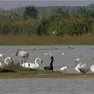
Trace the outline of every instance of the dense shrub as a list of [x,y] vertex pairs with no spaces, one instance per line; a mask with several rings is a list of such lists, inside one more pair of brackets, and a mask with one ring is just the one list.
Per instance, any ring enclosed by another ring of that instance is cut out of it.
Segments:
[[[46,11],[38,11],[38,9],[34,6],[26,6],[24,9],[23,13],[18,13],[14,11],[3,11],[5,12],[0,15],[0,35],[5,35],[3,36],[12,35],[14,36],[19,35],[23,35],[32,36],[32,34],[43,35],[49,35],[53,34],[53,31],[56,31],[54,35],[62,36],[65,35],[69,35],[73,36],[75,35],[80,36],[84,34],[92,34],[94,33],[93,28],[94,23],[92,19],[90,19],[90,17],[94,18],[94,10],[87,10],[84,8],[79,9],[79,10],[74,12],[70,12],[66,11],[61,8],[57,7],[53,10],[54,9],[43,9]],[[26,16],[27,19],[23,19],[23,16]]]

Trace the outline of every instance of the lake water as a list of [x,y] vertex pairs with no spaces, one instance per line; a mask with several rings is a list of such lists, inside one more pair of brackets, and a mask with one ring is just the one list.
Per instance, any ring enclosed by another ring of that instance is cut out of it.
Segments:
[[[91,58],[94,58],[94,46],[92,45],[85,45],[81,46],[79,45],[75,46],[71,45],[64,46],[66,45],[61,45],[57,46],[53,45],[43,46],[38,45],[36,46],[0,46],[0,53],[1,53],[5,54],[6,58],[8,56],[12,56],[13,60],[17,60],[19,61],[22,59],[18,56],[13,56],[11,55],[15,53],[17,48],[21,48],[20,49],[28,51],[30,55],[29,56],[29,60],[32,62],[34,62],[34,59],[38,57],[42,59],[43,60],[43,64],[40,64],[40,69],[43,69],[43,67],[49,65],[50,61],[50,56],[44,55],[44,53],[46,53],[51,52],[55,59],[54,62],[54,70],[56,71],[60,69],[62,67],[66,65],[68,66],[68,70],[67,68],[66,72],[77,72],[74,69],[76,65],[76,63],[74,63],[74,60],[81,55],[82,55],[81,59],[82,63],[87,63],[89,65],[93,65],[94,63],[94,59]],[[66,54],[62,55],[62,52]],[[0,58],[0,59],[2,62],[2,58]]]
[[[0,79],[0,94],[94,94],[94,79],[92,78],[75,78],[77,79],[71,78],[26,78],[24,79]],[[66,71],[67,72],[75,72],[74,67],[77,65],[74,62],[75,59],[81,55],[82,55],[81,59],[84,64],[84,62],[87,63],[89,65],[94,64],[94,60],[91,58],[94,58],[94,46],[92,45],[86,46],[88,45],[80,46],[61,46],[56,46],[52,45],[50,46],[0,46],[0,53],[1,53],[5,54],[6,58],[8,56],[12,56],[12,58],[15,60],[16,60],[20,61],[20,57],[13,56],[12,55],[13,54],[15,53],[17,48],[28,51],[30,53],[29,60],[31,60],[31,62],[34,62],[34,59],[37,57],[41,57],[39,58],[43,59],[43,64],[40,64],[40,68],[43,69],[44,66],[49,65],[50,60],[50,56],[45,56],[44,53],[49,52],[51,52],[53,55],[55,59],[54,62],[54,70],[60,70],[58,69],[67,64],[68,68]],[[62,56],[62,52],[66,53]],[[2,60],[1,57],[0,60]]]
[[90,78],[84,78],[74,79],[68,78],[70,79],[64,78],[49,78],[51,79],[47,78],[32,78],[28,79],[24,78],[26,79],[0,79],[0,94],[94,94],[94,79]]

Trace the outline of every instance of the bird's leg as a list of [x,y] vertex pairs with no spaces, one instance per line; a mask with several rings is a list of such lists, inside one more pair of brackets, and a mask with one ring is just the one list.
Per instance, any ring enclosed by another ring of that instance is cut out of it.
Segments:
[[27,57],[23,58],[23,62],[27,62],[27,58],[25,58]]
[[25,58],[25,62],[27,62],[28,58],[28,54]]

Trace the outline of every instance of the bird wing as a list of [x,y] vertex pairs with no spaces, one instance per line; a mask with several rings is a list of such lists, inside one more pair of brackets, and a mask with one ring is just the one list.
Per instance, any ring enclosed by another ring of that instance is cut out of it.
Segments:
[[39,67],[40,66],[33,63],[25,62],[27,63],[23,63],[22,66],[23,67],[35,69]]
[[20,51],[19,54],[20,56],[24,56],[28,53],[25,51]]
[[75,62],[80,61],[80,58],[77,58],[75,61]]
[[62,71],[63,71],[68,67],[66,66],[59,69],[61,70]]
[[75,70],[80,73],[80,71],[78,67],[76,67]]
[[90,68],[91,71],[94,72],[94,65],[91,65]]
[[86,68],[87,66],[85,63],[81,65],[80,68]]
[[85,62],[84,64],[82,64],[79,68],[80,71],[85,73],[89,71],[90,71],[90,67],[87,66]]

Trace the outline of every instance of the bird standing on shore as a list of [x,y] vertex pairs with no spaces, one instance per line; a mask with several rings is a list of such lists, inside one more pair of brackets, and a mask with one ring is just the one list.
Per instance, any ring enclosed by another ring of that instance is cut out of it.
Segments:
[[29,54],[29,53],[23,50],[17,49],[16,54],[16,56],[21,56],[22,58],[21,63],[23,63],[27,61]]

